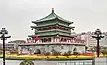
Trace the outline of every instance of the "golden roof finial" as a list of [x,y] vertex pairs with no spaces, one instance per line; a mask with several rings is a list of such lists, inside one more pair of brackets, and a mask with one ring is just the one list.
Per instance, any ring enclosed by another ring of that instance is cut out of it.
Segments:
[[52,8],[52,13],[54,13],[54,8]]

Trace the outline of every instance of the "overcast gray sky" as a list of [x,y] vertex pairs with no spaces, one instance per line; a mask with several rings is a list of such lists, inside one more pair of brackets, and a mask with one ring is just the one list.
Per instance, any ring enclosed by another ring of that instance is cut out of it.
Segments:
[[32,20],[37,20],[43,18],[45,16],[46,16],[51,13],[51,9],[54,8],[55,11],[57,15],[58,15],[65,19],[72,21],[74,21],[74,24],[72,24],[76,27],[75,30],[76,32],[80,33],[86,31],[86,32],[89,31],[93,31],[97,28],[99,28],[103,31],[107,31],[107,0],[0,0],[0,28],[5,27],[9,31],[9,35],[13,36],[12,37],[11,39],[26,39],[26,38],[29,34],[33,34],[31,30],[30,26],[34,24],[31,23]]

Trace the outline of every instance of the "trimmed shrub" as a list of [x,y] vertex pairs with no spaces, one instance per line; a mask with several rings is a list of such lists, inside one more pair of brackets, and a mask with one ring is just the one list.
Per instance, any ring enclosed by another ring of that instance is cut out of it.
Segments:
[[47,52],[43,54],[46,56],[50,55],[50,52]]
[[105,56],[107,54],[107,50],[101,50],[101,53]]
[[34,63],[30,60],[25,60],[21,62],[20,65],[34,65]]

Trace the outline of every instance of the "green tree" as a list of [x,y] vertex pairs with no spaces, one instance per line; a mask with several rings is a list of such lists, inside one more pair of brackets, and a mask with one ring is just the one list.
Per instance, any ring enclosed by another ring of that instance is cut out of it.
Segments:
[[61,52],[59,52],[53,49],[51,52],[52,52],[52,55],[56,56],[61,54]]
[[73,54],[77,57],[78,57],[79,53],[80,52],[74,52]]
[[44,55],[48,57],[47,58],[50,58],[48,56],[50,55],[50,52],[45,52]]
[[68,59],[71,54],[71,51],[67,51],[69,52],[65,52],[64,55],[64,57],[65,55]]
[[57,51],[53,49],[51,50],[52,54],[52,55],[56,56],[57,59],[59,54],[60,56],[61,54],[62,53]]
[[104,57],[107,53],[107,50],[101,50],[101,52],[103,55]]
[[77,57],[79,54],[79,52],[77,52],[77,49],[76,46],[73,50],[73,55],[75,55]]
[[72,51],[68,51],[68,53],[67,51],[68,55],[72,55],[71,54]]
[[45,56],[49,56],[50,54],[50,52],[45,52],[44,54]]

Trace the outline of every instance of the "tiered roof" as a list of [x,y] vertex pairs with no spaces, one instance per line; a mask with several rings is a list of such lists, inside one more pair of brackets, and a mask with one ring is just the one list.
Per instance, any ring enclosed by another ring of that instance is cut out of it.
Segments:
[[65,27],[73,29],[74,27],[69,26],[59,23],[53,23],[44,25],[35,26],[31,26],[31,28],[36,28],[49,26],[56,25],[64,26]]
[[[31,26],[31,28],[37,29],[37,28],[43,28],[43,27],[53,26],[54,25],[62,26],[62,27],[69,28],[69,29],[74,29],[74,27],[70,27],[69,25],[74,23],[64,19],[54,13],[54,9],[52,8],[52,13],[47,16],[39,20],[36,20],[36,21],[32,21],[32,23],[37,24],[39,23],[39,25],[36,26]],[[63,31],[63,30],[50,30],[49,32],[48,30],[44,30],[44,31],[35,31],[37,33],[38,36],[43,37],[43,36],[56,36],[56,35],[61,35],[61,36],[70,36],[71,33],[70,33],[70,31]],[[43,21],[45,24],[41,24]],[[48,23],[48,21],[52,23]],[[31,37],[36,35],[33,35]],[[60,21],[59,23],[58,21]],[[63,23],[63,22],[65,22]],[[64,24],[64,23],[66,23]]]
[[36,23],[46,21],[57,19],[67,23],[72,24],[74,22],[71,22],[62,18],[54,13],[54,9],[52,7],[52,13],[45,17],[39,20],[33,21],[32,22],[32,23]]

